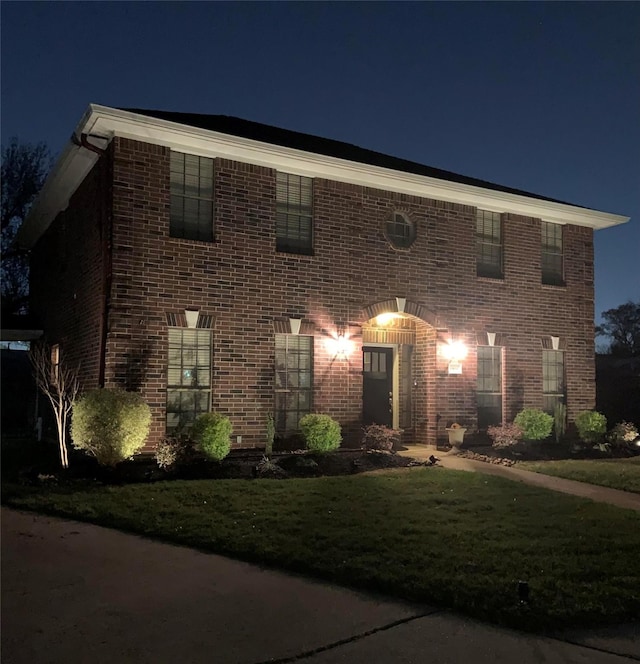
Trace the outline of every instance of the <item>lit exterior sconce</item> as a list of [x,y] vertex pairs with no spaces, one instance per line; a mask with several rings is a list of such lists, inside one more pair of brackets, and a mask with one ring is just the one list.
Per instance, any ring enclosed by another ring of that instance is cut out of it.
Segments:
[[451,341],[443,347],[442,352],[444,357],[449,361],[448,368],[448,374],[462,374],[462,365],[461,361],[467,356],[468,351],[466,345],[461,341]]
[[335,358],[346,359],[353,349],[353,344],[344,334],[340,334],[336,337],[331,337],[326,340],[326,347],[330,355],[331,355]]

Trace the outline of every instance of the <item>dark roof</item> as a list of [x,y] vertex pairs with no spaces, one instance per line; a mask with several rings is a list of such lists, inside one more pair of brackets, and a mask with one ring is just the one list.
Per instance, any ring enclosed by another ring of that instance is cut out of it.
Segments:
[[532,193],[504,186],[417,163],[359,147],[351,144],[267,125],[230,116],[187,113],[129,108],[121,110],[199,128],[304,151],[438,179],[558,203],[568,203]]

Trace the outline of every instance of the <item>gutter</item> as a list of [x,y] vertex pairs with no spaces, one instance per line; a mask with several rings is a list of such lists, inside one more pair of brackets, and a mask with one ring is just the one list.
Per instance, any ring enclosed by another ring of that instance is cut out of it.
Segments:
[[111,163],[107,155],[107,150],[98,147],[89,142],[87,134],[82,132],[79,139],[75,133],[71,136],[71,142],[79,148],[83,148],[98,155],[98,161],[105,157],[98,179],[98,207],[99,211],[98,228],[100,237],[102,265],[101,304],[99,340],[98,387],[104,387],[106,366],[106,351],[109,307],[112,279],[112,224],[110,186],[112,180],[110,167]]

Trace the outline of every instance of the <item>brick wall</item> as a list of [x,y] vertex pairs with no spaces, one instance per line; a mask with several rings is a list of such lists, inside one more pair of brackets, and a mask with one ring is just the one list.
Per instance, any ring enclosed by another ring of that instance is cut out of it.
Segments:
[[[152,408],[154,418],[149,447],[164,434],[167,351],[167,313],[179,314],[189,306],[213,317],[213,408],[229,416],[244,446],[261,446],[264,441],[264,416],[273,409],[274,326],[298,316],[315,335],[314,409],[338,418],[351,442],[357,439],[361,418],[362,368],[361,363],[362,329],[374,304],[405,297],[419,314],[416,318],[414,421],[416,441],[431,442],[445,435],[444,426],[456,420],[472,425],[475,418],[475,335],[488,331],[500,333],[505,345],[505,414],[511,419],[522,406],[542,406],[542,337],[561,336],[566,358],[570,418],[594,402],[593,343],[593,259],[592,230],[580,227],[565,226],[566,288],[540,285],[540,220],[504,214],[505,278],[501,281],[475,277],[475,208],[320,179],[314,180],[314,257],[275,252],[275,170],[221,159],[215,160],[215,243],[169,238],[169,149],[117,137],[113,142],[113,270],[106,351],[106,384],[139,389]],[[417,224],[417,240],[408,252],[391,249],[383,233],[386,216],[400,209]],[[440,343],[451,338],[465,340],[470,350],[461,375],[448,375]],[[334,357],[326,342],[345,331],[353,347],[347,360]],[[70,207],[82,206],[90,181],[75,196]],[[86,236],[90,252],[96,253],[96,237]],[[52,228],[45,238],[48,243],[57,231]]]
[[34,316],[44,327],[47,344],[60,344],[62,358],[72,366],[78,366],[82,389],[97,387],[100,381],[100,362],[102,341],[107,267],[105,257],[108,245],[110,206],[110,187],[109,158],[105,155],[97,163],[71,198],[67,209],[61,212],[32,249],[30,257],[30,308]]

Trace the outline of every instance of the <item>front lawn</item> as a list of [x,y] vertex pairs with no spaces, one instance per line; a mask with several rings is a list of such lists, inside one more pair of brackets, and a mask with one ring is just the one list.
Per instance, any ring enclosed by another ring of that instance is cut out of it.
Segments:
[[640,456],[631,458],[619,459],[591,460],[566,460],[518,463],[518,468],[607,487],[631,492],[640,493]]
[[[640,615],[640,514],[482,474],[450,471],[435,467],[388,471],[367,475],[276,481],[206,480],[100,487],[73,491],[68,488],[24,490],[8,495],[7,502],[14,506],[84,520],[306,574],[360,588],[378,590],[394,596],[454,609],[482,619],[531,630],[628,621]],[[529,582],[531,602],[520,605],[517,592],[518,580]]]

